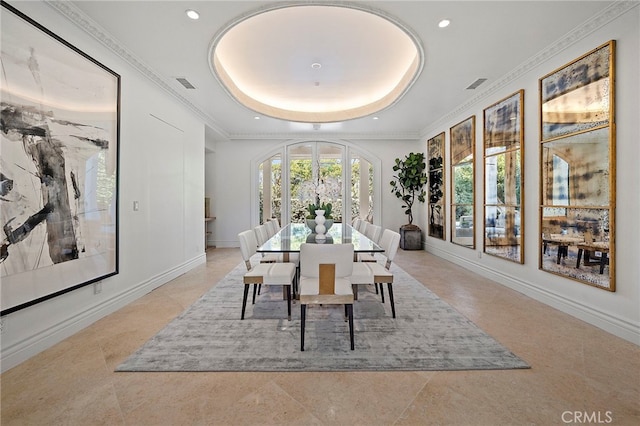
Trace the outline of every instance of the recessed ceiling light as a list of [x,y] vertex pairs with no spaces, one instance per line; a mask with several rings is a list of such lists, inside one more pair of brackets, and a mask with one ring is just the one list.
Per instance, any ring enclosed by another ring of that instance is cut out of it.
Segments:
[[380,117],[375,116],[371,119],[376,120],[380,119],[378,118]]
[[260,120],[260,116],[254,116],[254,120]]
[[440,28],[444,28],[450,25],[450,20],[446,19],[442,19],[438,24],[438,25]]
[[312,63],[311,66],[313,69],[319,69],[323,66],[321,64],[316,62],[317,63]]
[[199,19],[199,13],[196,11],[191,9],[187,9],[185,13],[191,19],[195,20]]

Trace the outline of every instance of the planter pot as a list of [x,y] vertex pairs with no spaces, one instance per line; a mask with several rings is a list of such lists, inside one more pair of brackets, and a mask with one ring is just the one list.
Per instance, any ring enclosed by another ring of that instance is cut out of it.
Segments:
[[[315,219],[305,219],[306,226],[313,232],[311,233],[315,233],[315,228],[316,224]],[[332,225],[333,225],[334,221],[333,219],[326,219],[324,225],[326,229],[326,232],[328,232]]]
[[400,229],[400,242],[399,247],[404,250],[422,250],[422,234],[421,230],[418,226],[414,225],[403,225]]

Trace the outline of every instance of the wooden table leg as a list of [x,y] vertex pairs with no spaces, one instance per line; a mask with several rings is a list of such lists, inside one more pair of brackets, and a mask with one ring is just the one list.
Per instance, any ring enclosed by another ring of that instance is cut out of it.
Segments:
[[601,274],[603,274],[605,265],[607,260],[607,252],[603,252],[605,251],[601,252],[600,273]]
[[582,259],[583,249],[581,248],[578,249],[578,254],[577,259],[576,268],[578,268],[580,267],[581,257]]

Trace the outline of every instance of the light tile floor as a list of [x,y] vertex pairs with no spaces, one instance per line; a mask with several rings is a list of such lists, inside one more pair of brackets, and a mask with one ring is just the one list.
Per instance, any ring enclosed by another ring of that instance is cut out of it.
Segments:
[[239,249],[209,249],[207,264],[195,269],[1,375],[1,425],[429,425],[551,425],[596,423],[622,425],[640,425],[640,348],[632,344],[446,261],[422,251],[399,251],[395,262],[533,367],[528,370],[440,372],[269,373],[114,373],[115,367],[194,301],[241,261]]

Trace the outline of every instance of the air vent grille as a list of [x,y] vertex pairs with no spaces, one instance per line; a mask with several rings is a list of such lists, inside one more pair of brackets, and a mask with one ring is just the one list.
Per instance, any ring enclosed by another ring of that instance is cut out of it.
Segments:
[[473,90],[475,89],[486,81],[487,81],[487,78],[478,78],[477,80],[473,82],[470,86],[467,87],[468,90]]
[[176,77],[176,80],[181,84],[187,89],[195,89],[195,85],[194,87],[186,78],[182,77]]

